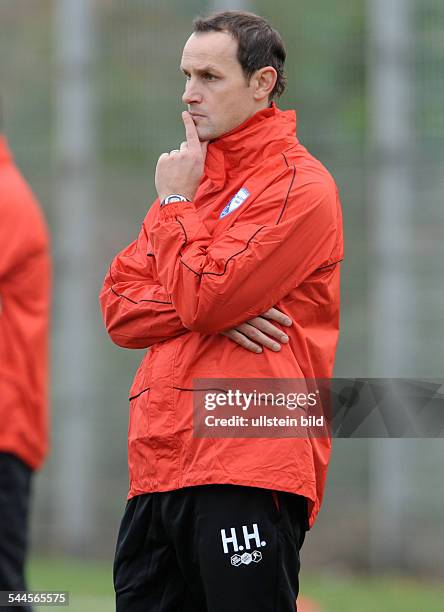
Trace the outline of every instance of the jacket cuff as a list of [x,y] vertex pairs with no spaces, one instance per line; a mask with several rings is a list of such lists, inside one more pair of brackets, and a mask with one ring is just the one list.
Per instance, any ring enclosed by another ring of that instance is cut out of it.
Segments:
[[191,212],[195,212],[195,205],[191,202],[172,202],[171,204],[167,204],[160,207],[159,220],[161,222],[167,222],[175,220],[178,217],[183,217],[187,213]]

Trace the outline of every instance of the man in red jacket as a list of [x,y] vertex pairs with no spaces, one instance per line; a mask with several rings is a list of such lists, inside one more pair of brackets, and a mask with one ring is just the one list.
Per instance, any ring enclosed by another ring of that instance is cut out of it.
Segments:
[[117,543],[114,577],[118,611],[294,611],[298,589],[299,553],[307,530],[313,525],[321,504],[330,452],[329,438],[254,437],[208,438],[193,436],[193,401],[196,379],[329,378],[332,374],[339,324],[339,263],[342,258],[342,221],[338,190],[329,172],[297,141],[295,111],[280,111],[272,100],[283,92],[285,51],[280,35],[260,16],[231,10],[198,20],[182,54],[181,69],[186,79],[183,101],[189,109],[182,114],[187,138],[178,148],[159,157],[155,179],[158,198],[147,213],[138,238],[114,258],[102,289],[101,302],[106,328],[115,343],[128,348],[149,348],[140,366],[130,392],[129,456],[130,492]]
[[47,451],[48,388],[47,383],[48,328],[50,295],[50,262],[48,232],[42,213],[30,189],[14,164],[5,137],[0,134],[0,391],[0,591],[25,590],[24,570],[32,473],[41,466]]

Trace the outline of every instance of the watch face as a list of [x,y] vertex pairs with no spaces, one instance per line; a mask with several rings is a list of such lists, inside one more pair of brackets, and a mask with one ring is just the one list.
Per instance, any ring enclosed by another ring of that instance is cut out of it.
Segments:
[[188,200],[185,197],[177,195],[170,195],[172,196],[167,196],[161,204],[162,206],[165,205],[175,202],[184,202]]

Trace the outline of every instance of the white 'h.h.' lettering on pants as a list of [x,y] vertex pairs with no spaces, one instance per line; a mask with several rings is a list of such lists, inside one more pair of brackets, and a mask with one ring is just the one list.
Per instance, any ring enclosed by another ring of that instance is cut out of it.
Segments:
[[221,534],[224,552],[224,553],[228,553],[229,551],[228,546],[229,542],[233,544],[233,548],[236,553],[239,549],[237,539],[236,532],[235,528],[231,528],[231,537],[227,537],[225,530],[226,529],[221,529]]
[[244,537],[245,545],[247,550],[250,550],[251,546],[250,547],[250,542],[253,538],[255,541],[255,547],[258,548],[262,546],[265,546],[265,542],[261,542],[258,529],[258,525],[255,523],[253,526],[253,533],[249,533],[247,526],[242,526]]
[[220,529],[224,553],[229,554],[229,544],[232,544],[234,552],[242,551],[251,549],[251,542],[253,539],[256,548],[266,546],[266,541],[261,541],[257,523],[254,523],[252,527],[252,532],[249,531],[247,526],[243,525],[242,528],[244,539],[244,546],[240,544],[239,546],[235,527],[230,528],[231,537],[228,537],[225,529]]

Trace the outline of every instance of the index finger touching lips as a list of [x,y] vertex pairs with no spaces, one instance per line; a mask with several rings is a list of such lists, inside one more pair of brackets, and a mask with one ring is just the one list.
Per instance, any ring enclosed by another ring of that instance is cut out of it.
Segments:
[[184,122],[188,147],[191,148],[200,149],[200,142],[197,130],[193,120],[189,112],[187,111],[182,111],[182,117]]

